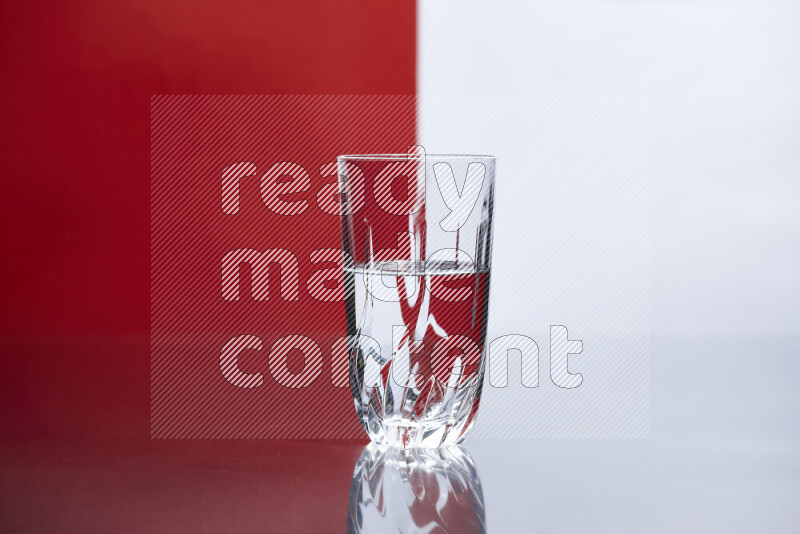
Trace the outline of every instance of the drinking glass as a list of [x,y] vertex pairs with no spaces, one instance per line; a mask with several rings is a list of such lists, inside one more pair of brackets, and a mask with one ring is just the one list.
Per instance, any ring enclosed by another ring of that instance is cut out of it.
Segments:
[[338,158],[342,227],[342,241],[350,387],[358,419],[373,442],[399,447],[435,447],[462,442],[474,424],[480,400],[484,373],[491,259],[495,158],[491,156],[449,155],[426,155],[422,147],[412,147],[407,154],[343,155]]

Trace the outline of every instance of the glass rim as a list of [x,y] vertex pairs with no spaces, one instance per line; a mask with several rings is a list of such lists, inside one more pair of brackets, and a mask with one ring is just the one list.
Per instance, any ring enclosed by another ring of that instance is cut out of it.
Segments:
[[[405,153],[403,154],[346,154],[337,156],[337,160],[378,160],[393,161],[415,159],[422,159],[419,155]],[[425,158],[438,159],[451,159],[455,160],[478,159],[486,159],[493,160],[497,158],[493,155],[453,154],[425,154]]]

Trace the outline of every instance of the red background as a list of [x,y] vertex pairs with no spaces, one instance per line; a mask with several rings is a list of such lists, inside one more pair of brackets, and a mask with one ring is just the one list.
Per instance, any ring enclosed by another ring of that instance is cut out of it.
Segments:
[[[320,169],[341,154],[404,151],[415,138],[415,97],[392,95],[220,96],[161,96],[154,98],[151,125],[151,362],[152,436],[159,438],[324,438],[357,439],[365,435],[356,417],[346,378],[347,357],[332,351],[333,340],[346,336],[344,291],[339,301],[324,301],[312,295],[311,273],[321,274],[332,284],[344,285],[341,267],[332,262],[311,263],[312,251],[326,249],[341,256],[340,218],[321,209],[320,202],[339,200],[328,192],[337,176],[323,176]],[[277,251],[292,258],[300,280],[293,282],[291,263],[273,264],[265,274],[258,266],[245,263],[238,266],[238,300],[223,300],[221,278],[223,258],[234,250]],[[240,372],[262,375],[263,382],[253,388],[234,387],[221,373],[221,350],[229,340],[241,335],[256,336],[263,344],[260,350],[247,350],[235,355]],[[221,197],[223,169],[242,160],[257,166],[255,174],[238,179],[239,212],[225,214]],[[292,192],[280,196],[299,212],[281,212],[265,192],[283,190],[274,180],[291,180]],[[287,335],[302,336],[305,354],[295,349],[282,358],[274,345]],[[277,381],[287,367],[297,380],[308,377],[302,388],[288,388]],[[290,175],[272,176],[270,169],[287,161],[297,165]],[[255,301],[253,293],[267,286],[268,299]],[[344,374],[344,383],[334,388],[331,378]],[[375,239],[376,247],[396,246],[396,236],[391,244]]]
[[415,2],[267,2],[263,0],[208,3],[181,1],[92,2],[68,1],[2,3],[2,158],[4,173],[2,256],[3,303],[0,330],[5,368],[0,381],[0,430],[4,437],[79,437],[114,435],[146,436],[149,432],[149,253],[150,97],[155,94],[413,94],[415,90]]

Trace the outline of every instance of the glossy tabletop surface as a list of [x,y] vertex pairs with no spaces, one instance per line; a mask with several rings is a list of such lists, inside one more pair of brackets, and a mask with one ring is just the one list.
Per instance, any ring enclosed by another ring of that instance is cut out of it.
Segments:
[[[463,451],[443,458],[443,465],[425,465],[426,459],[365,454],[366,441],[324,441],[150,440],[140,404],[147,399],[146,367],[127,369],[132,384],[115,406],[128,406],[129,421],[115,424],[101,408],[94,410],[95,423],[64,422],[79,426],[72,434],[55,420],[25,436],[14,413],[5,413],[0,465],[0,517],[4,532],[303,532],[448,532],[638,532],[800,532],[800,394],[794,380],[800,366],[798,344],[792,341],[752,340],[669,340],[653,342],[651,365],[651,438],[640,440],[467,440]],[[13,383],[5,377],[4,401],[25,397],[18,378]],[[133,342],[120,349],[127,357],[146,355],[146,346]],[[28,412],[58,417],[57,406],[33,406]],[[53,385],[67,397],[81,394],[78,386]],[[65,402],[93,402],[96,397],[90,396]],[[45,349],[27,346],[28,356]],[[91,360],[94,348],[82,347]],[[92,345],[101,354],[104,343]]]

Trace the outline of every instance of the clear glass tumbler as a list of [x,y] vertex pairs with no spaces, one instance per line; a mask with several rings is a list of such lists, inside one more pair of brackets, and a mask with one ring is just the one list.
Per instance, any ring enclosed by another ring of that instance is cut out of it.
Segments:
[[462,442],[474,423],[481,396],[484,372],[491,258],[495,158],[491,156],[446,155],[426,155],[422,147],[412,147],[407,154],[385,155],[345,155],[338,158],[341,202],[350,386],[358,418],[373,442],[399,447],[435,447]]

